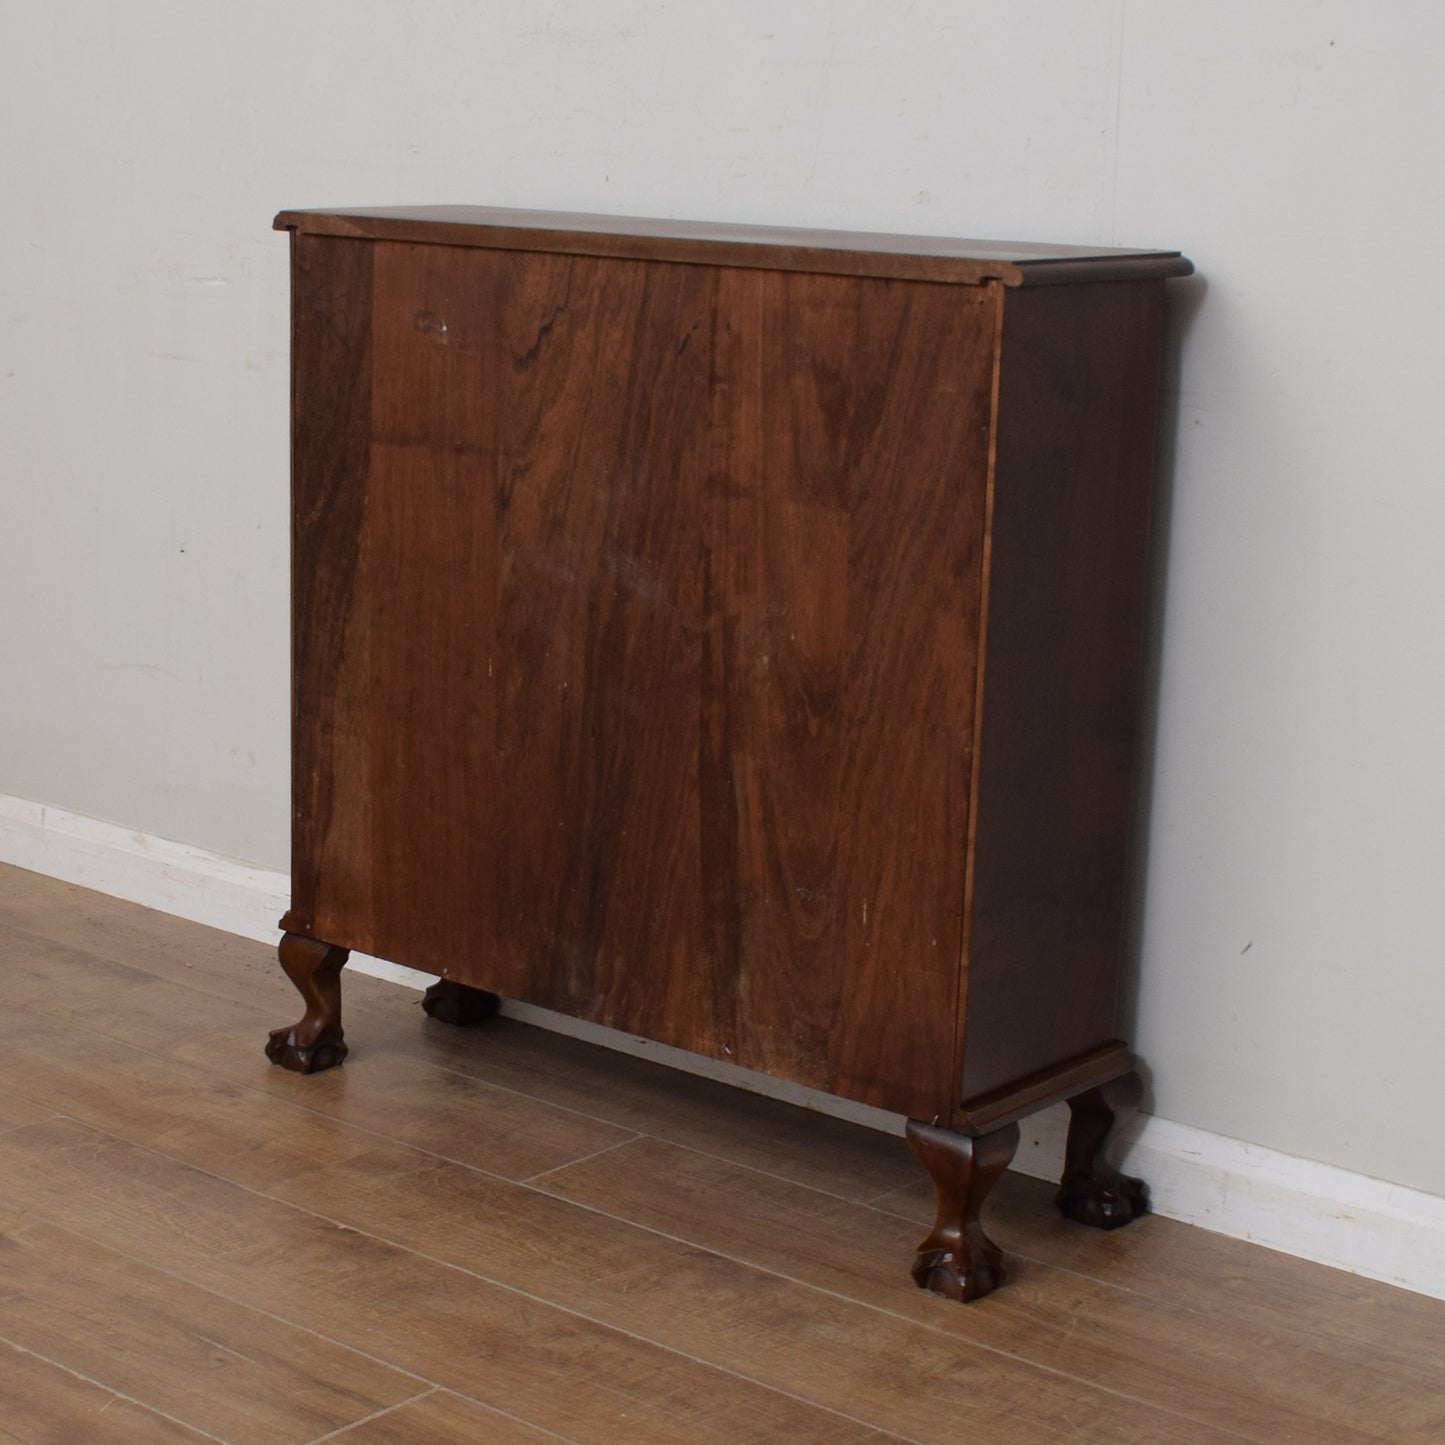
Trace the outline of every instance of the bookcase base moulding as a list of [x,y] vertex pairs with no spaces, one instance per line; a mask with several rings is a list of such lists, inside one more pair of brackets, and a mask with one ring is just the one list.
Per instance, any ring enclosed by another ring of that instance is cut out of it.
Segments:
[[1149,504],[1166,279],[1192,269],[1177,253],[1062,248],[461,208],[281,213],[292,247],[293,888],[279,959],[306,1004],[301,1021],[270,1036],[269,1058],[304,1073],[342,1062],[341,971],[352,948],[435,974],[426,1011],[450,1023],[482,1022],[509,996],[908,1116],[908,1141],[937,1186],[938,1220],[912,1267],[918,1284],[963,1301],[989,1293],[1006,1272],[979,1214],[1030,1113],[1067,1098],[1072,1115],[1058,1205],[1079,1222],[1112,1229],[1147,1209],[1146,1188],[1108,1163],[1108,1139],[1141,1096],[1132,1053],[1114,1036],[1138,716]]

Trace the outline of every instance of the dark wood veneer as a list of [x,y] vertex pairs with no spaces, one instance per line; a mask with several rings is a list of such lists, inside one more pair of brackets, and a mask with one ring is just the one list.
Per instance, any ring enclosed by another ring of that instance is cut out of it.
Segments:
[[918,1282],[966,1299],[1003,1278],[977,1217],[1017,1118],[1063,1096],[1077,1100],[1063,1207],[1088,1223],[1119,1224],[1143,1199],[1102,1157],[1134,1060],[1113,1034],[1133,764],[1163,277],[1189,269],[1179,256],[445,209],[281,214],[293,237],[294,884],[282,960],[307,1002],[307,1017],[267,1046],[275,1061],[307,1071],[341,1062],[339,970],[353,947],[439,975],[427,1011],[462,1023],[513,997],[912,1116],[910,1137],[938,1184],[941,1223],[919,1257]]
[[962,1094],[966,1100],[1083,1053],[1113,1035],[1136,755],[1158,366],[1163,337],[1163,284],[1099,284],[1008,295],[1002,334],[978,795],[968,985],[960,1035]]
[[1011,287],[1171,277],[1190,274],[1193,266],[1177,252],[974,240],[887,233],[869,233],[462,206],[431,206],[281,212],[275,226],[302,234],[634,259],[967,284],[998,280]]

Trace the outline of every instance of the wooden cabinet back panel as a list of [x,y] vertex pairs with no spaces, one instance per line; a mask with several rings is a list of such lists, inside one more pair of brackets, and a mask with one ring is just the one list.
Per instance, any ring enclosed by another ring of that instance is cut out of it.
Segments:
[[[295,652],[295,920],[327,940],[884,1107],[929,1117],[957,1095],[955,1048],[996,288],[296,235]],[[331,378],[328,396],[301,395],[317,373]]]

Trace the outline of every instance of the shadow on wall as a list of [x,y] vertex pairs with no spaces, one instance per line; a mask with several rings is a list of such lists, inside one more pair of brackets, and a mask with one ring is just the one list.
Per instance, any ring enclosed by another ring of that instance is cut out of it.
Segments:
[[[1180,382],[1185,342],[1208,292],[1207,279],[1197,273],[1167,284],[1167,321],[1161,372],[1149,580],[1150,598],[1145,631],[1140,716],[1140,749],[1118,1015],[1121,1038],[1136,1038],[1144,906],[1153,804],[1162,644],[1167,603],[1167,573],[1181,417]],[[1148,1061],[1143,1059],[1139,1072],[1144,1082],[1143,1112],[1152,1113],[1155,1105]]]

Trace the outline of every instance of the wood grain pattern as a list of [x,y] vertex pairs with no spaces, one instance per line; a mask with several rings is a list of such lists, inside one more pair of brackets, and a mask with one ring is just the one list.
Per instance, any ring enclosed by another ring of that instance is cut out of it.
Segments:
[[[65,1043],[76,1015],[45,986],[79,961],[58,945],[47,943],[11,971],[14,999],[26,1003],[25,1018],[0,1017],[0,1089],[161,1149],[176,1148],[191,1160],[252,1187],[274,1188],[281,1177],[322,1164],[338,1168],[349,1155],[369,1147],[366,1135],[350,1137],[336,1125],[348,1122],[368,1131],[402,1130],[418,1143],[505,1178],[526,1179],[631,1138],[631,1132],[568,1108],[555,1108],[429,1065],[398,1067],[395,1057],[373,1057],[368,1070],[304,1081],[246,1060],[234,1026],[230,1048],[222,1053],[207,1037],[236,1008],[195,998],[189,1015],[202,1029],[203,1043],[174,1037],[175,990],[160,985],[125,992],[123,1010],[90,1022],[96,1032],[82,1055],[72,1056]],[[288,1106],[285,1124],[270,1148],[254,1147],[278,1108]]]
[[[1061,1439],[1082,1432],[1145,1440],[1431,1441],[1445,1428],[1445,1304],[1152,1216],[1118,1236],[1077,1229],[1056,1216],[1050,1184],[1006,1174],[991,1194],[985,1224],[1012,1244],[1010,1284],[979,1309],[960,1310],[910,1286],[903,1266],[934,1216],[932,1190],[900,1141],[780,1105],[501,1020],[479,1034],[420,1022],[416,995],[365,977],[354,979],[348,1025],[399,1097],[383,1112],[364,1093],[345,1105],[352,1123],[307,1107],[319,1091],[350,1092],[369,1072],[352,1066],[307,1079],[268,1067],[255,1048],[256,1029],[286,991],[266,948],[61,884],[0,867],[0,967],[8,986],[0,1064],[0,1142],[0,1236],[20,1242],[13,1315],[46,1351],[85,1350],[74,1366],[124,1365],[127,1379],[93,1387],[48,1359],[0,1350],[0,1437],[43,1440],[248,1439],[242,1431],[199,1431],[227,1401],[279,1421],[289,1390],[300,1425],[331,1409],[308,1382],[333,1351],[454,1395],[443,1408],[426,1395],[337,1436],[380,1445],[390,1420],[416,1426],[406,1440],[493,1418],[576,1441],[651,1440],[956,1441],[966,1418],[982,1439]],[[510,1076],[508,1132],[551,1131],[560,1105],[625,1140],[522,1185],[493,1180],[454,1161],[477,1155],[490,1110],[469,1090],[433,1119],[434,1069],[472,1080]],[[252,1398],[243,1360],[215,1366],[188,1328],[266,1360],[295,1332],[311,1340]],[[764,1371],[827,1395],[842,1376],[855,1420],[763,1383]],[[101,1128],[60,1121],[40,1103],[14,1108],[16,1086]],[[105,1322],[133,1316],[137,1349]],[[187,1401],[184,1427],[154,1412]],[[675,1140],[628,1136],[652,1121]],[[693,1360],[642,1335],[700,1351]]]
[[[374,248],[369,340],[369,401],[348,413],[368,438],[345,507],[327,518],[331,481],[309,441],[297,446],[297,508],[317,519],[298,535],[298,588],[321,587],[297,613],[324,681],[309,684],[297,717],[300,772],[331,779],[297,845],[306,857],[289,927],[485,988],[885,1107],[933,1115],[951,1094],[984,501],[995,292],[731,269],[385,244]],[[301,271],[303,318],[349,304],[354,281],[320,289]],[[312,248],[355,243],[300,236]]]
[[598,1114],[598,1100],[606,1099],[605,1118],[631,1130],[685,1145],[706,1138],[710,1150],[748,1167],[778,1173],[818,1191],[863,1202],[898,1189],[918,1171],[900,1139],[880,1148],[877,1137],[836,1119],[808,1113],[766,1097],[652,1063],[502,1020],[489,1033],[484,1045],[477,1048],[451,1030],[434,1030],[418,1043],[435,1063],[465,1076],[520,1091],[527,1096],[588,1115]]
[[[582,1226],[566,1203],[410,1148],[348,1142],[333,1130],[320,1168],[297,1173],[294,1160],[314,1130],[302,1116],[265,1130],[259,1097],[250,1110],[228,1107],[220,1085],[185,1091],[185,1070],[151,1059],[140,1072],[128,1071],[114,1048],[95,1047],[88,1087],[69,1082],[51,1039],[15,1060],[16,1074],[57,1089],[64,1108],[114,1137],[93,1136],[92,1148],[127,1174],[126,1197],[143,1218],[160,1187],[174,1188],[199,1232],[219,1207],[204,1201],[227,1179],[305,1209],[305,1218],[334,1220],[367,1239],[395,1244],[466,1270],[468,1278],[519,1292],[700,1360],[849,1416],[865,1409],[875,1423],[911,1436],[937,1437],[959,1419],[986,1419],[994,1401],[1021,1387],[1006,1356],[970,1358],[965,1376],[954,1382],[935,1341],[885,1316],[867,1324],[826,1295],[811,1295],[778,1278],[611,1218],[591,1215]],[[1066,1416],[1077,1391],[1030,1379],[1031,1404],[1017,1425],[1019,1439],[1048,1439]],[[165,1154],[191,1159],[212,1177],[207,1185],[165,1166]],[[285,1221],[272,1211],[261,1217],[293,1249],[300,1221]],[[892,1383],[883,1393],[870,1381],[868,1360],[889,1358]],[[234,1273],[221,1264],[207,1286],[234,1292]],[[1140,1429],[1132,1438],[1169,1438],[1167,1419]],[[118,1148],[114,1135],[150,1152],[154,1162]],[[67,1215],[84,1232],[107,1214]],[[34,1207],[57,1209],[53,1195],[22,1195]],[[1127,1408],[1115,1416],[1122,1429],[1140,1412]],[[326,1328],[324,1314],[305,1313],[306,1323]],[[115,1241],[136,1252],[136,1237],[128,1232]],[[143,1095],[146,1107],[126,1109],[124,1101]],[[1101,1418],[1111,1417],[1112,1401],[1099,1399]],[[425,1098],[412,1101],[416,1118],[425,1114]],[[245,1298],[253,1308],[267,1299],[265,1294]],[[345,1082],[341,1072],[316,1082]]]
[[59,1445],[63,1442],[84,1441],[88,1445],[200,1445],[215,1438],[168,1418],[95,1383],[0,1339],[0,1440],[6,1445]]
[[439,1160],[419,1168],[398,1149],[378,1149],[338,1171],[322,1170],[284,1185],[286,1198],[365,1231],[406,1239],[423,1252],[502,1282],[522,1283],[543,1299],[563,1300],[640,1338],[664,1341],[689,1356],[715,1360],[729,1371],[910,1439],[941,1439],[972,1426],[985,1433],[997,1422],[1006,1399],[1011,1439],[1055,1440],[1077,1411],[1124,1439],[1184,1439],[1169,1411],[1116,1401],[1105,1393],[1042,1375],[993,1350],[960,1350],[934,1332],[882,1312],[865,1325],[857,1307],[836,1298],[811,1294],[787,1279],[597,1214],[580,1236],[567,1230],[568,1209],[559,1202],[490,1181]]
[[542,255],[520,259],[460,253],[462,264],[492,271],[505,298],[501,340],[506,373],[497,399],[504,436],[499,467],[498,779],[494,818],[508,845],[500,859],[499,896],[507,901],[495,958],[483,966],[495,991],[714,1053],[725,1029],[704,977],[689,989],[686,969],[702,945],[698,755],[703,584],[702,495],[714,272]]
[[[993,1207],[1007,1212],[1014,1248],[1009,1259],[1036,1260],[1040,1267],[1108,1285],[1114,1303],[1098,1312],[1076,1292],[1071,1303],[1114,1340],[1127,1362],[1119,1379],[1136,1380],[1136,1367],[1154,1365],[1176,1375],[1172,1398],[1183,1392],[1231,1410],[1230,1429],[1247,1438],[1273,1442],[1294,1432],[1310,1438],[1432,1441],[1445,1425],[1445,1302],[1152,1215],[1130,1230],[1108,1235],[1081,1229],[1057,1214],[1052,1183],[1007,1172],[993,1193]],[[913,1226],[932,1219],[932,1192],[917,1181],[876,1207],[904,1215]],[[1270,1421],[1276,1408],[1296,1413],[1296,1422]]]
[[[782,232],[462,209],[282,213],[294,250],[296,401],[294,475],[296,877],[282,960],[309,1006],[301,1025],[272,1032],[268,1057],[306,1073],[344,1057],[331,963],[353,947],[433,972],[452,986],[518,999],[982,1138],[1059,1093],[1107,1084],[1126,1050],[1112,1035],[1118,995],[1164,278],[1191,269],[1179,255]],[[979,1295],[1003,1270],[991,1245],[988,1266],[959,1295]],[[976,1232],[980,1193],[967,1188],[966,1229]]]
[[710,749],[723,763],[719,805],[703,821],[718,856],[710,881],[733,929],[719,991],[734,998],[741,1039],[733,1061],[900,1112],[936,1112],[952,1092],[953,1009],[961,934],[978,599],[995,297],[989,290],[882,285],[850,279],[726,272],[714,402],[715,514],[710,549],[716,670]]
[[41,1221],[0,1230],[5,1259],[3,1333],[14,1343],[213,1435],[254,1445],[302,1445],[418,1393],[422,1382],[383,1363],[205,1291]]
[[[346,785],[354,779],[359,739],[353,733],[318,734],[316,728],[344,721],[335,706],[336,687],[355,599],[356,544],[364,513],[365,488],[357,484],[369,471],[372,268],[372,248],[352,242],[297,236],[292,243],[292,839],[292,908],[298,933],[326,914],[317,876],[329,832],[364,833],[368,801],[364,792]],[[364,880],[330,878],[327,887],[363,888]],[[325,555],[329,565],[318,571],[314,561]]]
[[[1137,1271],[1120,1283],[1091,1247],[1096,1240],[1052,1217],[1047,1183],[1008,1174],[993,1195],[992,1215],[1006,1219],[1020,1247],[1009,1256],[1010,1284],[985,1310],[957,1310],[918,1290],[899,1295],[896,1259],[908,1256],[934,1212],[922,1183],[911,1190],[917,1207],[907,1219],[827,1196],[692,1150],[643,1139],[552,1174],[543,1183],[548,1190],[616,1217],[638,1220],[668,1235],[1010,1353],[1073,1378],[1105,1378],[1124,1395],[1157,1401],[1196,1424],[1202,1439],[1215,1429],[1229,1438],[1356,1440],[1395,1431],[1398,1439],[1428,1439],[1445,1382],[1438,1356],[1391,1357],[1392,1342],[1372,1327],[1355,1346],[1325,1344],[1276,1292],[1311,1275],[1325,1304],[1339,1290],[1383,1288],[1403,1305],[1400,1293],[1156,1217],[1140,1224],[1132,1236],[1152,1261],[1147,1279]],[[1232,1249],[1244,1272],[1195,1273],[1188,1305],[1170,1298],[1166,1258],[1182,1263],[1198,1243],[1222,1245],[1220,1264]],[[1436,1323],[1418,1326],[1435,1348],[1445,1327],[1445,1304],[1419,1301]],[[1258,1258],[1271,1284],[1253,1289],[1245,1259]],[[1074,1246],[1056,1269],[1049,1263],[1061,1243]]]
[[47,1117],[48,1111],[41,1106],[20,1098],[0,1093],[0,1130],[21,1127],[38,1122]]
[[263,1094],[228,1080],[206,1080],[193,1070],[98,1035],[89,1039],[83,1060],[63,1062],[65,1028],[53,1019],[32,1013],[24,1030],[6,1026],[4,1056],[0,1063],[0,1087],[23,1098],[48,1100],[55,1111],[104,1131],[113,1131],[188,1159],[201,1168],[224,1169],[248,1188],[274,1189],[280,1180],[324,1161],[335,1168],[365,1145],[364,1140],[347,1139],[321,1116],[307,1117],[299,1110],[273,1148],[256,1152],[253,1141],[277,1116]]
[[333,1436],[337,1445],[554,1445],[562,1437],[543,1431],[447,1391],[437,1390]]
[[[185,984],[187,997],[197,994],[234,1003],[247,1000],[263,1003],[268,1013],[279,999],[295,996],[278,974],[274,948],[259,949],[248,939],[33,872],[0,865],[0,925],[11,935],[3,950],[7,965],[27,957],[31,949],[54,945],[81,954],[92,985],[68,993],[62,984],[56,987],[74,1007],[84,1007],[98,994],[101,1006],[95,1016],[106,1016],[104,994],[112,988],[153,985],[160,979]],[[374,988],[374,980],[357,978],[350,997]]]
[[[777,1436],[811,1442],[864,1439],[869,1430],[839,1416],[562,1309],[277,1202],[64,1121],[0,1136],[0,1196],[134,1258],[167,1269],[243,1304],[292,1320],[540,1427],[601,1442],[674,1442],[681,1437],[713,1442]],[[592,1391],[575,1390],[578,1362],[584,1361]],[[108,1199],[94,1187],[101,1177],[114,1181],[115,1193]]]

